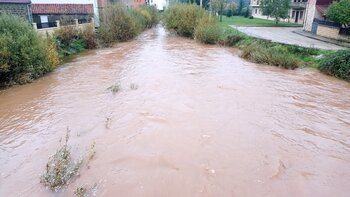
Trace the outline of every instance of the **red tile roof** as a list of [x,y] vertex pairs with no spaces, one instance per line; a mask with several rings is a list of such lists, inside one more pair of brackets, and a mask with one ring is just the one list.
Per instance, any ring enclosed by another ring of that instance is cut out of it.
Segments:
[[31,0],[0,0],[0,3],[22,3],[27,4],[31,3]]
[[35,14],[92,14],[93,12],[93,4],[32,4],[32,13]]

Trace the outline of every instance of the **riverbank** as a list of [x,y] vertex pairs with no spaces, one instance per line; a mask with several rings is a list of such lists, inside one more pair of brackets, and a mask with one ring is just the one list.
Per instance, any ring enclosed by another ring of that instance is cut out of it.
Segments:
[[104,17],[101,21],[97,35],[95,32],[95,28],[92,23],[81,28],[75,25],[71,25],[71,21],[69,17],[62,19],[60,28],[57,28],[53,34],[41,35],[36,31],[24,20],[17,16],[9,15],[0,15],[0,58],[0,88],[4,88],[16,85],[20,85],[31,82],[36,79],[52,71],[63,61],[68,57],[72,55],[77,54],[85,50],[111,46],[116,43],[130,40],[134,38],[147,28],[151,28],[158,23],[157,9],[153,6],[141,6],[134,9],[130,9],[120,4],[107,6],[104,12]]
[[303,25],[299,24],[284,22],[280,21],[280,22],[276,24],[277,23],[273,20],[269,20],[256,18],[252,18],[241,16],[236,16],[228,17],[224,16],[222,17],[222,21],[221,23],[228,26],[233,25],[243,27],[303,27],[301,26]]
[[206,44],[218,44],[238,48],[242,50],[241,57],[255,63],[271,65],[288,69],[294,69],[302,67],[306,67],[317,68],[322,72],[344,80],[350,80],[350,50],[340,51],[333,51],[322,49],[305,47],[274,42],[264,39],[250,36],[232,28],[223,23],[218,22],[218,18],[212,16],[199,6],[179,4],[169,7],[164,14],[164,24],[168,31],[175,32],[177,35],[191,38]]

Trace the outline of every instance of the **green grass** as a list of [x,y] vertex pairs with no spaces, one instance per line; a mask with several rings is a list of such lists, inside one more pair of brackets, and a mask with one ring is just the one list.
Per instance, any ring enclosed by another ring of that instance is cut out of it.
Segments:
[[227,17],[223,16],[223,21],[219,24],[226,25],[247,26],[266,27],[302,27],[302,25],[300,24],[291,23],[283,22],[279,22],[277,25],[274,20],[269,20],[256,18],[252,19],[246,18],[242,16],[237,16]]

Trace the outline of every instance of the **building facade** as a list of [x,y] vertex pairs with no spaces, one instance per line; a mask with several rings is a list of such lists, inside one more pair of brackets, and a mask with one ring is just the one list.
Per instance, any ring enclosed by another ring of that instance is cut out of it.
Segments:
[[[289,14],[288,18],[284,19],[282,19],[282,21],[295,23],[302,24],[303,24],[305,17],[305,13],[307,4],[307,0],[291,0],[291,8],[289,11],[288,16]],[[251,0],[251,4],[250,4],[252,12],[252,16],[256,18],[260,18],[265,19],[274,20],[274,18],[269,16],[266,16],[262,14],[261,5],[261,0]]]
[[63,22],[70,23],[74,24],[74,19],[77,19],[79,23],[84,23],[88,22],[93,15],[93,4],[32,4],[33,22],[37,24],[37,28],[41,28],[56,27],[56,20]]
[[334,0],[309,0],[308,4],[307,2],[306,15],[306,19],[304,22],[304,30],[307,31],[312,31],[312,25],[315,19],[322,20],[326,19],[325,18],[325,13],[328,7],[333,1]]
[[24,19],[31,23],[32,21],[31,2],[31,0],[0,0],[0,14],[10,14],[19,16]]

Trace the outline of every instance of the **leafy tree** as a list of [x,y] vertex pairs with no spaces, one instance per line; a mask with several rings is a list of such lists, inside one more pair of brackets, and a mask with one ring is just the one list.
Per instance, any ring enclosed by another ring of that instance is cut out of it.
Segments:
[[238,13],[240,16],[242,14],[242,10],[244,6],[244,4],[243,0],[239,0]]
[[331,4],[327,10],[326,15],[329,19],[335,22],[337,22],[341,24],[346,28],[350,26],[350,0],[340,0],[339,2],[335,1]]
[[290,0],[262,0],[261,2],[262,14],[267,16],[271,16],[275,18],[276,24],[278,23],[281,18],[284,19],[288,17],[288,12],[290,8]]
[[226,6],[225,10],[226,14],[226,16],[231,17],[235,11],[236,11],[237,7],[236,3],[227,3]]
[[220,22],[222,22],[222,17],[224,9],[226,6],[226,0],[212,0],[212,7],[213,11],[218,13],[220,16]]

